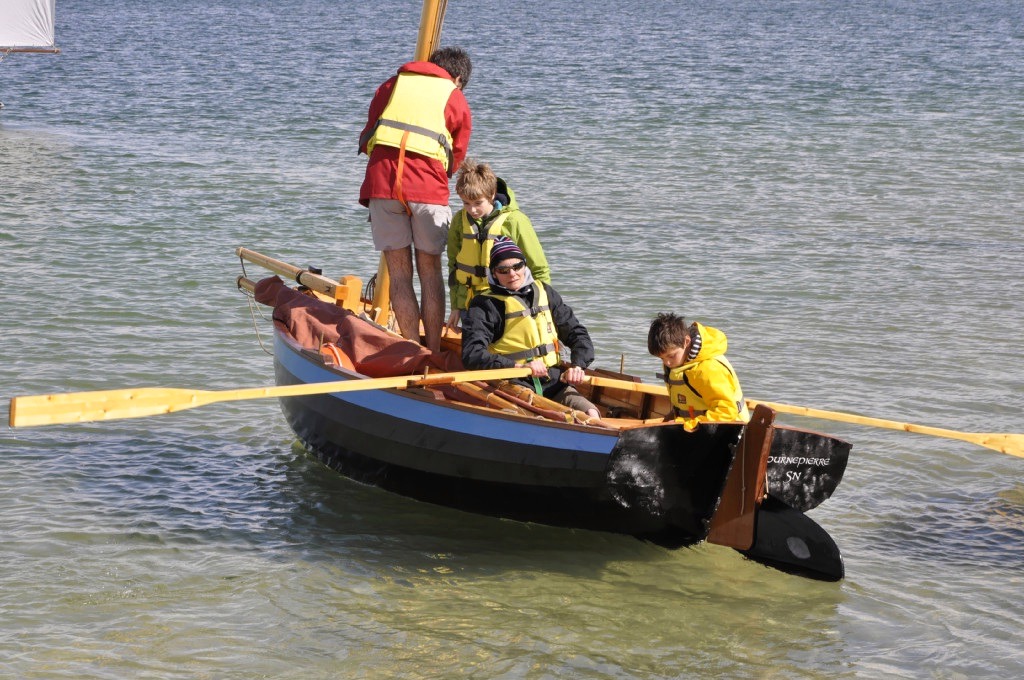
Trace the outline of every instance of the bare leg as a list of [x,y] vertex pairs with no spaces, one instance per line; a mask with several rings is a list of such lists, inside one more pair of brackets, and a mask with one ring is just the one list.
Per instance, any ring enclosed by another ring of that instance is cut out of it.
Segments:
[[444,283],[442,278],[440,254],[429,254],[416,250],[416,266],[419,279],[422,298],[422,313],[425,341],[426,346],[433,352],[439,352],[442,327],[444,325],[445,299]]
[[384,251],[390,279],[390,301],[392,310],[396,317],[402,336],[419,344],[419,310],[412,282],[412,247],[408,246],[402,249]]

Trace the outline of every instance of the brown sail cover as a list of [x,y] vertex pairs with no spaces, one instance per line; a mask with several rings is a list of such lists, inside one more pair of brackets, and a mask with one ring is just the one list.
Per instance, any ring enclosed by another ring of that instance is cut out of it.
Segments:
[[447,351],[434,353],[419,344],[392,334],[348,310],[320,300],[288,286],[277,275],[260,280],[255,286],[254,295],[257,302],[273,307],[273,319],[276,326],[292,335],[302,346],[317,349],[323,343],[334,343],[346,353],[359,373],[372,377],[386,377],[431,372],[449,372],[465,370],[458,353]]

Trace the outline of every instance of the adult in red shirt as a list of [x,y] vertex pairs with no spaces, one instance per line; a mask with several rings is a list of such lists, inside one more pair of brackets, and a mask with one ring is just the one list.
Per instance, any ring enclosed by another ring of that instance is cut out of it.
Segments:
[[440,350],[440,335],[444,320],[445,300],[441,260],[452,215],[449,205],[449,179],[466,156],[471,130],[471,112],[462,91],[469,80],[472,66],[468,55],[460,48],[442,48],[433,53],[428,62],[408,62],[377,89],[368,110],[368,119],[359,139],[359,151],[370,155],[360,193],[360,203],[368,208],[375,249],[383,252],[390,276],[390,303],[403,336],[418,342],[421,315],[413,287],[413,246],[422,299],[422,317],[426,346],[433,351]]

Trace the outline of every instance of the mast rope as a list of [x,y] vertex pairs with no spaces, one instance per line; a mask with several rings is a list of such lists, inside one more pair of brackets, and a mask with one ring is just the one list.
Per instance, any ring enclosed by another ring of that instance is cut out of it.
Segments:
[[[268,350],[263,341],[258,324],[257,315],[266,322],[268,319],[255,303],[255,294],[239,286],[239,289],[247,299],[250,310],[250,314],[253,324],[253,328],[260,348],[268,355],[273,356],[272,351]],[[244,278],[249,278],[246,271],[244,258],[239,258]]]

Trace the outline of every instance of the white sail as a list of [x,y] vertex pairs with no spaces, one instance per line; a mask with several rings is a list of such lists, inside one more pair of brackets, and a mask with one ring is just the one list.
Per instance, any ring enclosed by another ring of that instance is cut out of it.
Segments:
[[54,45],[55,0],[0,0],[0,53],[8,51],[57,51]]

